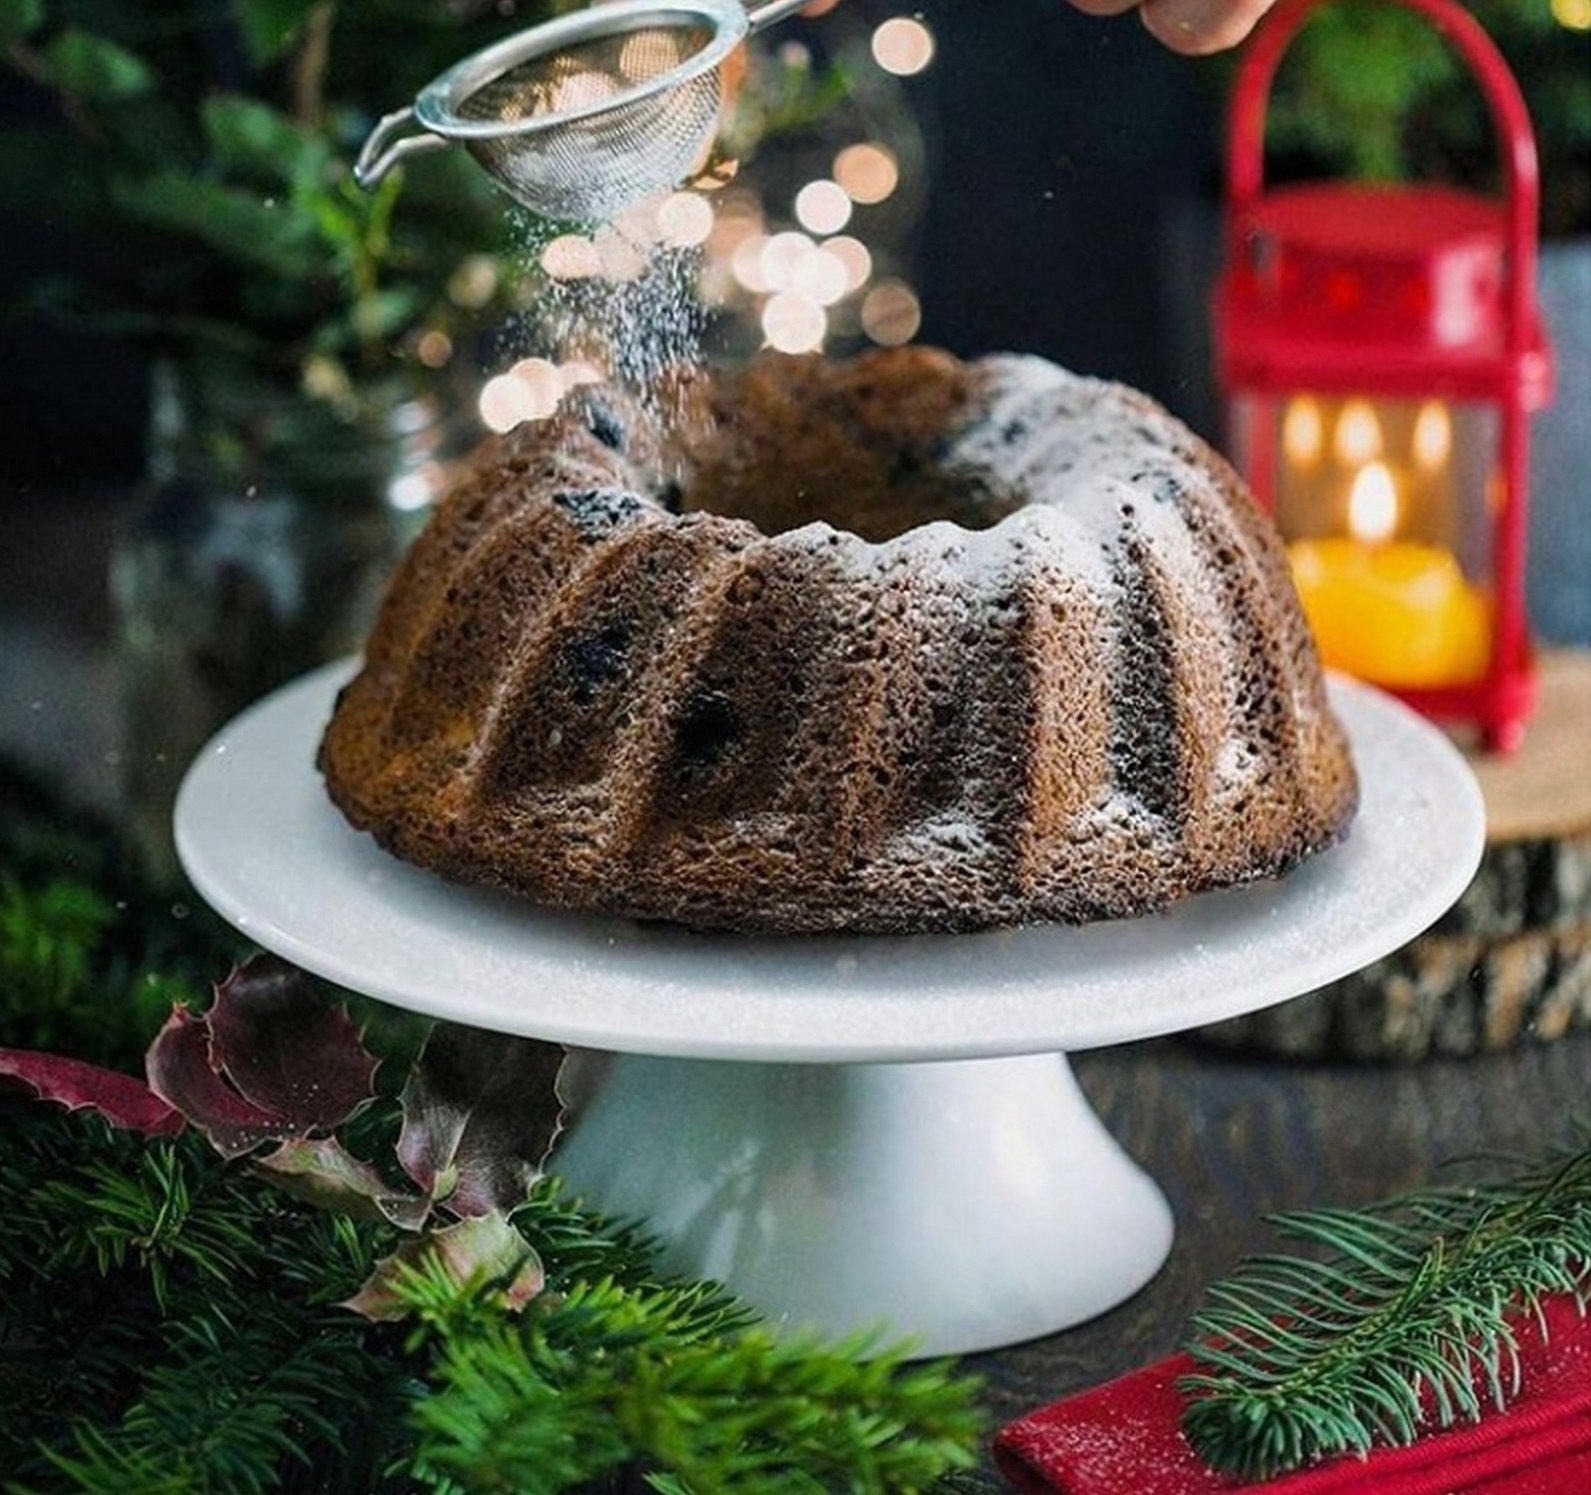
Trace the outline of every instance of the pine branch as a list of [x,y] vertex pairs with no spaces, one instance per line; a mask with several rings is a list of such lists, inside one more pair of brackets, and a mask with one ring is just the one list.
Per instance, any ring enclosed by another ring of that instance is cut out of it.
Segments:
[[128,1489],[281,1489],[370,1495],[413,1445],[406,1417],[424,1385],[397,1343],[333,1305],[349,1294],[392,1241],[392,1232],[362,1222],[284,1207],[278,1194],[224,1165],[193,1135],[152,1147],[89,1119],[34,1111],[26,1126],[0,1128],[0,1182],[14,1202],[0,1234],[0,1467],[26,1487],[125,1494]]
[[415,1470],[426,1478],[476,1490],[557,1491],[620,1475],[658,1492],[753,1489],[779,1495],[843,1488],[860,1492],[925,1490],[947,1471],[971,1466],[980,1426],[969,1382],[938,1366],[903,1367],[900,1355],[861,1338],[833,1346],[769,1334],[749,1309],[715,1283],[672,1281],[657,1268],[657,1246],[633,1227],[613,1224],[562,1199],[556,1180],[543,1180],[513,1218],[544,1262],[549,1290],[511,1323],[486,1307],[489,1295],[438,1270],[412,1271],[398,1287],[435,1348],[434,1395],[414,1409],[422,1440]]
[[147,1145],[129,1173],[98,1161],[83,1165],[75,1182],[55,1181],[44,1184],[40,1197],[41,1206],[59,1217],[55,1230],[57,1259],[68,1266],[93,1261],[102,1277],[135,1257],[148,1274],[157,1304],[165,1307],[170,1265],[179,1261],[213,1282],[227,1282],[240,1272],[242,1256],[254,1242],[233,1190],[214,1180],[226,1197],[219,1208],[196,1210],[195,1188],[203,1189],[174,1143]]
[[[696,1306],[676,1288],[632,1289],[597,1282],[530,1309],[521,1321],[442,1337],[434,1378],[438,1390],[414,1410],[423,1436],[416,1468],[430,1479],[445,1475],[472,1491],[554,1492],[631,1468],[648,1477],[655,1490],[755,1490],[771,1495],[800,1495],[833,1488],[904,1495],[928,1489],[943,1472],[970,1466],[979,1428],[966,1382],[933,1365],[903,1368],[898,1357],[859,1339],[829,1347],[756,1329],[720,1336],[696,1333]],[[410,1288],[435,1323],[443,1317],[430,1299],[438,1284],[415,1279]]]
[[[660,1243],[633,1223],[615,1222],[563,1197],[561,1181],[547,1176],[534,1184],[528,1201],[511,1217],[542,1261],[551,1290],[568,1292],[582,1282],[601,1281],[636,1290],[673,1286],[681,1295],[681,1315],[676,1321],[674,1331],[686,1339],[733,1332],[756,1323],[756,1314],[714,1283],[695,1283],[685,1288],[658,1270]],[[688,1300],[689,1314],[682,1308]]]
[[[364,1408],[376,1383],[393,1376],[393,1367],[367,1353],[361,1328],[348,1316],[307,1315],[263,1301],[224,1310],[212,1304],[191,1318],[165,1325],[166,1353],[115,1428],[79,1424],[70,1452],[48,1451],[49,1462],[80,1490],[137,1490],[154,1454],[172,1489],[259,1492],[278,1489],[286,1474],[348,1467],[342,1440],[350,1430],[350,1410]],[[327,1488],[323,1472],[314,1487]]]
[[1190,1399],[1182,1424],[1191,1443],[1211,1466],[1251,1479],[1266,1478],[1344,1453],[1366,1453],[1377,1444],[1407,1445],[1429,1428],[1446,1428],[1506,1406],[1519,1387],[1517,1324],[1538,1315],[1544,1296],[1571,1294],[1584,1310],[1591,1297],[1591,1146],[1559,1153],[1496,1182],[1419,1192],[1359,1211],[1325,1210],[1277,1216],[1273,1222],[1284,1237],[1327,1253],[1324,1259],[1277,1255],[1255,1257],[1207,1295],[1189,1351],[1203,1369],[1179,1383]]

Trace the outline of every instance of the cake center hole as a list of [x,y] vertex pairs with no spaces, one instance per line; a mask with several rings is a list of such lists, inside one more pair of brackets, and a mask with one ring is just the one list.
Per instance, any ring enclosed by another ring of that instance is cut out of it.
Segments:
[[747,520],[767,534],[778,534],[820,521],[871,542],[886,541],[927,523],[944,520],[972,530],[990,528],[1022,504],[1017,493],[1001,490],[956,458],[956,437],[967,426],[969,404],[965,373],[926,354],[884,374],[876,364],[837,366],[800,358],[756,366],[717,398],[711,416],[683,439],[686,472],[680,507]]

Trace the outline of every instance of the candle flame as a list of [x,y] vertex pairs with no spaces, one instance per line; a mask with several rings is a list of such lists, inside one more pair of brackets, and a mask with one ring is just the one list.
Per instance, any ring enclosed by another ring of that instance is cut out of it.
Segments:
[[1348,400],[1341,410],[1334,432],[1334,452],[1339,463],[1348,468],[1359,468],[1381,457],[1383,449],[1383,435],[1380,422],[1371,404],[1365,399]]
[[1324,443],[1324,427],[1319,405],[1311,396],[1297,396],[1289,403],[1283,425],[1283,449],[1288,462],[1296,468],[1310,467],[1320,460]]
[[1351,488],[1348,507],[1348,526],[1351,534],[1357,541],[1380,542],[1389,539],[1396,530],[1398,514],[1398,497],[1392,473],[1386,463],[1369,462],[1358,473]]
[[1429,401],[1420,408],[1413,431],[1413,453],[1417,464],[1423,471],[1432,472],[1440,470],[1447,462],[1451,453],[1453,441],[1452,421],[1447,407],[1439,401]]

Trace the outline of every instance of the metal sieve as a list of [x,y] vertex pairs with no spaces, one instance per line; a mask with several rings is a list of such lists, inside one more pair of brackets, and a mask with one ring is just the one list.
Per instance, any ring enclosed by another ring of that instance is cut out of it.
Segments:
[[601,220],[684,179],[706,154],[720,113],[723,61],[747,37],[800,8],[810,0],[774,0],[748,9],[735,0],[618,0],[539,24],[472,55],[438,76],[419,93],[413,105],[385,116],[370,134],[353,169],[360,186],[371,188],[398,160],[451,143],[462,144],[512,198],[539,214],[556,219]]

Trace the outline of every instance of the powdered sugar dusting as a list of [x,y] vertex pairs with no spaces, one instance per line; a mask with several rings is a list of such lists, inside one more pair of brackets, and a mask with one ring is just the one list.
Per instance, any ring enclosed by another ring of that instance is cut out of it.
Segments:
[[644,214],[657,208],[644,205],[614,223],[601,226],[588,238],[568,234],[553,238],[553,229],[543,220],[524,215],[518,224],[523,256],[532,270],[560,245],[575,242],[584,247],[574,266],[553,265],[565,273],[541,275],[536,300],[514,328],[515,352],[521,356],[534,353],[587,368],[622,389],[666,429],[680,421],[682,377],[697,373],[703,365],[702,342],[706,313],[698,292],[703,251],[661,243]]

